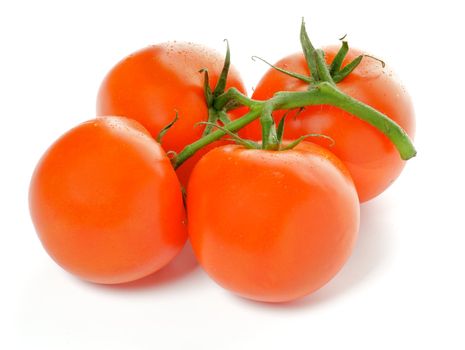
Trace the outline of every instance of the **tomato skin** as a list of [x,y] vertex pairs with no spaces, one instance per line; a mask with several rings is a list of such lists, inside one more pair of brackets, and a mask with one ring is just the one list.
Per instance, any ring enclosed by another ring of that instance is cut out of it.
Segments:
[[318,145],[303,142],[293,150],[279,151],[248,150],[236,145],[226,145],[210,151],[197,163],[189,182],[187,201],[189,238],[200,265],[220,285],[244,297],[260,301],[273,302],[289,301],[311,293],[325,284],[337,273],[349,256],[356,240],[359,224],[359,203],[355,188],[348,172],[342,163],[331,153]]
[[81,124],[67,132],[47,150],[37,165],[30,183],[29,201],[31,217],[42,244],[52,258],[66,270],[82,279],[97,283],[112,284],[132,281],[153,273],[168,263],[181,249],[187,238],[185,215],[179,183],[168,158],[160,146],[140,124],[132,120],[118,117],[102,117]]
[[[310,106],[296,116],[295,110],[286,117],[285,139],[294,139],[309,133],[320,133],[332,137],[336,144],[328,149],[345,163],[352,176],[359,195],[360,201],[364,202],[382,193],[400,174],[405,164],[401,159],[396,149],[386,136],[367,123],[340,109],[328,105]],[[366,56],[353,72],[337,85],[345,93],[369,105],[383,113],[396,122],[413,138],[415,129],[415,120],[413,107],[409,95],[388,67],[382,68],[381,62]],[[276,91],[303,91],[309,88],[307,84],[295,78],[290,77],[271,68],[262,78],[255,89],[252,99],[263,100],[270,98]],[[281,59],[276,66],[305,75],[310,74],[303,54],[294,54]],[[243,136],[255,139],[261,138],[261,128],[257,121],[242,130]],[[328,65],[338,51],[338,47],[328,47],[324,49]],[[344,66],[363,52],[351,48],[343,64]],[[277,111],[273,115],[277,123],[283,115],[284,111]],[[314,141],[328,148],[328,142],[323,139]]]
[[[97,115],[122,115],[139,121],[156,138],[161,129],[170,123],[178,112],[179,119],[163,138],[162,145],[165,150],[179,152],[186,146],[201,137],[204,127],[196,123],[208,121],[208,110],[203,91],[204,77],[200,70],[204,68],[208,69],[210,85],[213,90],[216,85],[224,62],[224,58],[215,51],[197,44],[180,42],[169,42],[148,47],[130,55],[117,64],[107,75],[101,85],[97,100]],[[187,186],[188,178],[195,163],[209,150],[225,141],[220,141],[201,150],[180,167],[177,171],[181,183]],[[245,88],[237,71],[231,66],[227,81],[226,88],[235,87],[245,93]]]

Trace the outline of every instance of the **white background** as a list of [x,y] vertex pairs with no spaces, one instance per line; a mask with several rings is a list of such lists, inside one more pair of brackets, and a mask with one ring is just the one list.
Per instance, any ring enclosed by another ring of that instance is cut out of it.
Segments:
[[[0,165],[0,277],[0,347],[4,349],[362,349],[464,349],[465,188],[464,155],[464,44],[465,28],[458,2],[331,1],[227,2],[127,1],[57,2],[43,1],[2,1],[0,5]],[[94,285],[77,280],[57,267],[43,250],[31,224],[27,204],[28,183],[33,169],[42,152],[60,135],[72,126],[94,116],[97,89],[106,72],[124,56],[147,45],[169,40],[188,40],[202,43],[224,52],[224,37],[230,40],[233,62],[241,72],[249,91],[268,67],[250,60],[251,55],[258,55],[272,61],[299,49],[298,34],[301,16],[305,16],[311,36],[316,46],[337,43],[338,38],[347,33],[351,45],[370,51],[388,62],[400,76],[411,94],[416,108],[418,157],[410,161],[401,178],[384,194],[362,206],[360,238],[354,253],[347,265],[328,285],[305,299],[285,305],[272,305],[247,301],[232,295],[214,284],[196,264],[189,247],[164,270],[137,283],[116,287]]]

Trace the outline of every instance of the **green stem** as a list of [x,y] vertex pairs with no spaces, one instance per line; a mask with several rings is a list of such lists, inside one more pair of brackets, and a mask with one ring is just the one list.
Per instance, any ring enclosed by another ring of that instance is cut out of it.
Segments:
[[[216,130],[211,132],[211,133],[188,145],[179,153],[172,159],[172,163],[175,169],[176,169],[180,166],[189,158],[202,148],[226,135],[226,131],[219,129]],[[248,113],[240,118],[230,122],[222,128],[231,132],[235,132],[247,125],[256,119],[260,117],[261,112],[261,108],[252,108]]]
[[290,76],[303,81],[309,84],[313,82],[313,79],[309,76],[304,75],[294,72],[289,71],[274,65],[263,59],[257,56],[252,56],[252,60],[258,59],[260,60],[272,68],[282,73]]
[[332,78],[328,67],[326,63],[324,58],[324,54],[323,50],[316,50],[315,53],[315,58],[317,71],[321,81],[325,81],[329,83],[334,84],[334,82]]
[[343,61],[347,54],[349,50],[349,47],[347,41],[342,41],[342,43],[341,47],[334,58],[330,66],[330,72],[331,76],[332,76],[340,70],[342,66]]
[[255,101],[244,95],[236,88],[232,87],[222,94],[215,98],[213,105],[216,110],[221,110],[225,108],[228,103],[232,102],[236,102],[240,105],[246,106],[251,108],[264,103],[263,101]]
[[264,108],[263,106],[260,117],[260,123],[262,127],[262,149],[269,149],[270,146],[276,144],[277,138],[276,130],[273,119],[272,115],[273,109],[273,104],[264,104]]
[[359,56],[349,63],[342,69],[334,73],[333,78],[333,82],[337,83],[341,81],[347,77],[361,62],[364,57],[364,55],[359,55]]
[[204,136],[208,135],[211,131],[214,124],[219,118],[218,111],[215,109],[211,107],[209,107],[208,110],[208,122],[205,126],[202,136]]
[[275,109],[292,109],[315,104],[315,97],[318,101],[318,104],[323,104],[335,106],[353,115],[375,127],[381,132],[388,137],[391,142],[395,145],[400,155],[403,160],[408,160],[416,155],[416,151],[410,139],[404,130],[396,123],[385,115],[373,108],[347,95],[341,91],[335,86],[326,82],[321,82],[314,88],[320,92],[316,95],[309,96],[308,92],[286,92],[278,93],[272,98],[278,101]]
[[[232,88],[227,91],[216,99],[214,104],[215,108],[223,108],[229,104],[232,100],[237,102],[250,108],[249,112],[240,118],[224,125],[224,129],[231,132],[235,132],[257,119],[262,115],[264,111],[269,111],[300,108],[313,105],[332,105],[350,113],[373,126],[389,138],[389,139],[396,147],[402,159],[406,160],[416,156],[416,151],[411,141],[405,131],[396,123],[380,112],[369,106],[347,95],[341,91],[332,83],[323,81],[316,84],[310,90],[301,92],[281,92],[277,93],[270,99],[266,101],[259,101],[253,100],[243,95],[236,89]],[[219,139],[227,133],[218,129],[187,146],[173,158],[172,162],[175,169],[181,165],[198,150]]]

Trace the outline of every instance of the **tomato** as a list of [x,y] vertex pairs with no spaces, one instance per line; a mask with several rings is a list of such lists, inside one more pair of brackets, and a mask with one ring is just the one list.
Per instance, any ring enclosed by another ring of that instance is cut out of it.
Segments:
[[[401,159],[396,149],[386,136],[367,123],[340,109],[327,105],[307,106],[300,114],[296,111],[288,113],[284,138],[291,139],[310,133],[320,133],[329,136],[335,140],[335,145],[330,148],[346,165],[352,175],[361,203],[382,193],[400,174],[405,164]],[[410,137],[414,136],[415,125],[414,112],[411,100],[405,89],[400,83],[389,68],[383,68],[380,62],[370,57],[365,57],[357,68],[347,77],[337,84],[340,90],[380,111],[403,127]],[[262,100],[270,98],[276,91],[305,91],[309,84],[279,72],[271,68],[257,85],[252,98]],[[276,64],[280,68],[306,75],[310,74],[303,54],[295,54],[284,58]],[[243,136],[255,139],[261,138],[261,127],[257,121],[242,130]],[[327,62],[331,63],[338,50],[335,46],[324,49]],[[344,65],[363,53],[351,48],[343,63]],[[276,122],[283,116],[284,111],[278,111],[273,114]],[[323,139],[316,142],[328,148],[328,142]]]
[[[190,43],[170,42],[145,48],[127,57],[117,64],[108,74],[102,83],[98,94],[97,105],[97,115],[121,115],[135,119],[145,126],[155,138],[161,129],[170,123],[178,111],[179,119],[164,137],[162,143],[164,150],[179,152],[186,146],[201,137],[204,127],[195,123],[208,120],[208,110],[204,95],[204,75],[198,71],[204,68],[208,69],[211,89],[215,87],[223,66],[223,58],[215,51],[202,46]],[[203,149],[191,158],[177,170],[178,175],[182,184],[187,185],[188,178],[193,167],[200,157],[210,149],[222,143],[217,143]],[[235,87],[244,93],[245,89],[237,71],[231,66],[228,77],[226,88]]]
[[166,265],[181,249],[187,238],[185,215],[179,182],[167,156],[160,146],[140,124],[129,119],[116,117],[106,117],[87,121],[70,130],[55,142],[45,153],[35,169],[30,185],[29,200],[31,216],[40,240],[51,257],[66,270],[85,280],[109,284],[127,282],[146,276]]
[[351,177],[341,161],[323,147],[304,142],[292,150],[280,151],[268,151],[244,148],[237,145],[227,145],[213,149],[200,160],[194,169],[189,182],[187,198],[189,237],[198,260],[207,273],[220,285],[244,297],[260,301],[275,302],[289,301],[308,294],[324,285],[338,272],[352,251],[359,227],[359,202]]

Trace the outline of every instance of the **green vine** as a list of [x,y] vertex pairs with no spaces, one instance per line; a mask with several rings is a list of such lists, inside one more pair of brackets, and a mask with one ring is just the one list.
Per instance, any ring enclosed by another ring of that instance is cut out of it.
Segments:
[[[397,149],[401,158],[407,160],[415,156],[416,152],[411,140],[403,129],[386,115],[342,92],[336,85],[351,73],[360,63],[366,55],[359,56],[342,68],[342,63],[348,52],[348,45],[346,41],[342,41],[341,47],[330,66],[326,64],[323,51],[314,48],[307,34],[304,21],[302,21],[300,36],[303,51],[311,76],[306,76],[275,67],[262,59],[261,60],[283,73],[304,81],[309,84],[308,90],[301,92],[278,92],[270,99],[263,101],[254,100],[246,96],[234,87],[224,91],[230,60],[230,54],[228,45],[224,67],[215,90],[211,91],[208,82],[208,72],[204,71],[205,75],[205,94],[209,112],[209,116],[203,136],[198,140],[187,146],[172,158],[173,167],[177,168],[196,152],[202,148],[226,135],[230,136],[241,144],[250,148],[281,150],[292,148],[308,136],[327,137],[317,134],[303,135],[296,140],[291,142],[284,147],[281,145],[284,126],[284,117],[280,122],[277,129],[272,117],[272,111],[296,109],[314,105],[329,105],[337,107],[355,116],[371,125],[387,136]],[[262,126],[262,140],[261,144],[241,139],[234,133],[259,118]],[[250,110],[243,116],[231,122],[227,116],[227,111],[244,105]],[[223,125],[218,125],[216,121],[221,121]],[[384,62],[380,61],[383,66]]]

